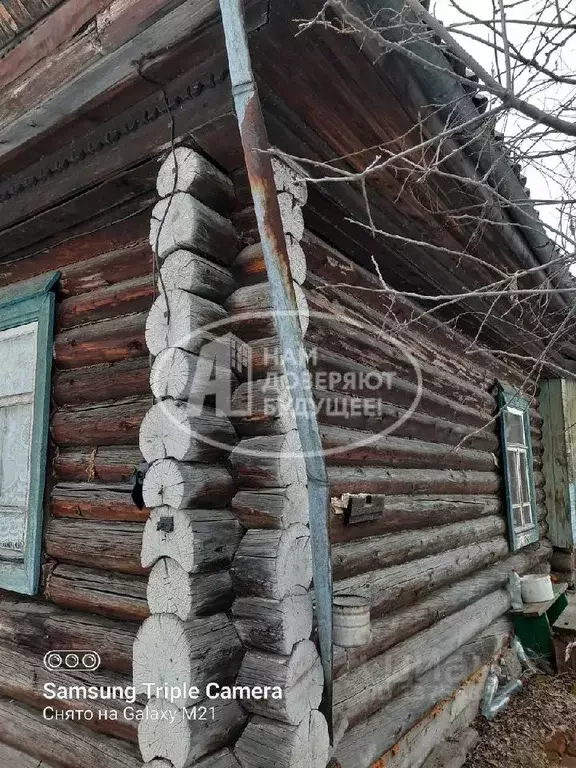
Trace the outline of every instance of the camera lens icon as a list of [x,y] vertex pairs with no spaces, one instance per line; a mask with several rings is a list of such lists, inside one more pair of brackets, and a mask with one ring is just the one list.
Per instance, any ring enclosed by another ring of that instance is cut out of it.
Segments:
[[79,651],[63,650],[47,652],[44,657],[44,664],[45,668],[51,671],[58,670],[78,670],[95,671],[100,667],[101,659],[98,653],[88,650]]

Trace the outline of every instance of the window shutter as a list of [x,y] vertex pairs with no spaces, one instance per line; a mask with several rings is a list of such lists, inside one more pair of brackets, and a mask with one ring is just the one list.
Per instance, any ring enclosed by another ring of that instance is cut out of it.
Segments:
[[57,271],[0,290],[0,588],[26,594],[36,594],[38,587],[41,559],[43,508],[47,455],[55,298],[52,289],[59,276]]

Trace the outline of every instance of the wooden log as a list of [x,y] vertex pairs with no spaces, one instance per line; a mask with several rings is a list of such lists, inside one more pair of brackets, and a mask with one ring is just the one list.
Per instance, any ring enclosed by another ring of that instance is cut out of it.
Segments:
[[153,271],[152,254],[147,238],[144,236],[128,247],[114,249],[114,244],[104,253],[100,252],[91,258],[86,258],[68,265],[60,266],[61,276],[59,282],[59,294],[65,298],[97,290],[133,279],[151,275]]
[[[482,518],[499,513],[501,509],[501,502],[496,496],[476,497],[452,495],[433,498],[398,495],[382,497],[383,506],[381,516],[366,522],[347,524],[341,510],[333,509],[330,530],[331,541],[336,544],[368,537],[417,529],[421,529]],[[339,501],[342,497],[333,497]]]
[[192,573],[215,570],[229,565],[243,535],[243,529],[228,510],[198,509],[177,509],[162,505],[152,510],[144,530],[142,545],[141,560],[144,567],[149,567],[162,557],[168,557],[178,562],[184,571]]
[[284,160],[277,157],[271,158],[276,187],[279,192],[286,192],[290,194],[300,206],[304,206],[308,200],[307,184],[303,179],[304,173],[296,170],[292,167]]
[[87,611],[125,620],[142,621],[150,615],[146,600],[146,581],[144,577],[98,571],[91,568],[58,565],[50,573],[47,579],[45,590],[46,597],[56,604],[77,610]]
[[131,574],[141,574],[145,572],[140,563],[140,553],[144,525],[140,523],[119,523],[64,519],[52,519],[47,522],[45,534],[46,553],[59,561],[85,566],[88,551],[90,555],[90,565],[101,569]]
[[304,234],[304,219],[301,207],[293,195],[288,192],[278,192],[278,201],[284,232],[300,242]]
[[365,721],[350,729],[336,749],[335,756],[343,768],[358,768],[360,755],[362,768],[367,768],[398,741],[416,723],[428,713],[435,709],[446,699],[451,699],[458,686],[480,671],[506,643],[510,634],[510,625],[508,621],[499,620],[481,635],[465,645],[439,666],[423,675],[414,685]]
[[[150,388],[156,398],[170,398],[193,401],[197,400],[199,395],[203,402],[205,392],[194,391],[193,386],[199,362],[207,359],[177,347],[164,349],[156,357],[150,373]],[[237,384],[236,376],[229,367],[220,364],[216,356],[212,363],[214,367],[212,377],[224,386],[229,386],[229,393],[233,392]]]
[[[234,679],[238,671],[244,651],[232,624],[225,614],[218,614],[210,617],[194,618],[184,621],[171,614],[153,614],[140,627],[134,644],[133,655],[133,674],[136,690],[150,696],[158,696],[165,701],[170,695],[170,702],[181,708],[204,700],[206,686],[210,683],[224,683]],[[192,685],[199,689],[199,693],[193,694]],[[167,695],[164,685],[172,689]],[[167,755],[151,755],[161,757]]]
[[183,461],[196,461],[210,463],[227,454],[238,441],[236,433],[227,416],[207,407],[203,408],[177,400],[166,399],[155,404],[147,413],[143,419],[140,428],[139,447],[146,461],[151,463],[159,459],[171,458]]
[[289,486],[295,483],[306,484],[307,480],[305,465],[301,450],[300,440],[297,432],[293,431],[283,435],[275,435],[249,438],[241,441],[232,451],[230,455],[230,461],[237,475],[239,485],[243,488],[276,488]]
[[452,445],[446,445],[415,439],[406,439],[392,435],[386,435],[336,426],[321,424],[320,429],[323,447],[327,455],[326,460],[330,464],[343,465],[360,464],[364,466],[374,465],[376,466],[427,469],[431,468],[491,471],[495,466],[493,453],[462,447],[456,448]]
[[28,706],[18,704],[12,700],[0,699],[0,741],[16,748],[25,743],[27,752],[39,760],[54,763],[61,768],[84,768],[89,765],[96,765],[100,768],[141,768],[141,760],[136,747],[122,740],[112,737],[105,738],[78,723],[69,721],[50,721],[44,718],[41,713]]
[[151,397],[145,397],[131,402],[93,407],[78,408],[73,410],[63,409],[57,411],[53,416],[51,430],[54,441],[58,446],[62,446],[137,445],[140,424],[152,403]]
[[189,147],[179,146],[172,151],[163,162],[158,173],[156,185],[158,193],[161,197],[169,196],[177,192],[186,192],[206,205],[218,211],[225,212],[229,210],[234,199],[234,190],[232,181],[201,155]]
[[500,590],[487,596],[391,649],[338,679],[334,693],[334,704],[337,717],[346,717],[351,727],[365,720],[393,698],[412,686],[418,678],[444,661],[466,643],[472,640],[509,609],[511,601],[506,590]]
[[298,591],[298,586],[306,589],[310,586],[312,578],[312,561],[309,530],[305,525],[295,524],[284,530],[266,530],[252,529],[247,532],[241,542],[235,556],[231,571],[235,592],[241,595],[251,595],[279,600]]
[[468,470],[440,470],[388,469],[377,467],[351,467],[331,465],[327,467],[331,495],[350,493],[436,495],[444,494],[497,495],[501,484],[500,473]]
[[147,314],[143,312],[135,315],[105,321],[72,329],[59,334],[55,337],[55,362],[59,368],[75,368],[103,363],[120,361],[130,358],[145,357],[147,353],[144,333]]
[[[146,324],[146,344],[153,357],[168,347],[180,347],[191,352],[197,352],[216,335],[228,330],[228,327],[213,325],[226,319],[227,313],[218,305],[211,301],[181,290],[172,290],[158,296],[149,312]],[[203,330],[207,325],[209,330]]]
[[505,557],[509,553],[507,542],[504,537],[500,536],[487,542],[465,546],[436,555],[385,569],[381,571],[374,571],[337,582],[334,589],[336,594],[354,594],[370,597],[372,618],[383,614],[387,611],[411,604],[428,593],[467,575],[480,568],[491,564]]
[[150,243],[159,258],[163,259],[178,249],[186,249],[208,257],[223,265],[231,265],[238,251],[237,237],[231,222],[188,194],[182,192],[178,192],[173,195],[158,202],[152,212],[150,235]]
[[106,446],[93,448],[66,448],[57,450],[54,460],[54,470],[57,481],[74,481],[87,482],[100,481],[104,483],[122,483],[130,481],[141,461],[141,453],[137,447],[124,446]]
[[320,705],[324,683],[322,664],[314,643],[309,640],[301,640],[293,649],[289,656],[281,656],[260,651],[247,651],[234,684],[253,688],[264,684],[277,688],[281,693],[280,697],[271,696],[261,699],[251,698],[243,699],[242,704],[249,712],[293,725],[298,725],[309,713]]
[[158,291],[165,292],[171,290],[184,290],[212,301],[218,302],[226,298],[233,291],[235,282],[232,273],[227,269],[189,251],[183,250],[177,250],[166,258],[161,268],[158,283]]
[[[137,742],[136,720],[128,720],[124,715],[124,709],[127,705],[127,701],[121,697],[101,701],[97,699],[68,697],[50,699],[45,695],[44,686],[50,684],[60,687],[93,686],[103,687],[114,686],[124,689],[131,685],[130,677],[99,671],[90,672],[79,669],[70,672],[59,669],[49,670],[44,667],[42,657],[20,649],[0,647],[0,695],[7,697],[42,710],[48,706],[51,712],[59,710],[75,711],[77,719],[92,730],[117,737],[132,742]],[[135,701],[131,706],[134,713],[142,712],[143,706]]]
[[176,561],[170,558],[161,558],[153,567],[148,580],[147,593],[148,605],[152,614],[174,614],[184,622],[198,616],[204,616],[228,610],[232,604],[234,596],[230,575],[228,571],[194,574],[187,573]]
[[154,284],[152,274],[147,275],[75,296],[66,299],[59,304],[56,316],[57,327],[61,330],[84,324],[95,322],[133,313],[147,311],[152,304],[154,296]]
[[[239,764],[231,751],[226,748],[201,760],[195,764],[196,768],[240,768]],[[150,762],[145,764],[142,768],[173,768],[172,763],[164,759],[155,759]],[[35,764],[32,768],[38,768]]]
[[293,726],[266,718],[256,717],[251,720],[235,746],[235,754],[243,768],[299,768],[304,765],[313,768],[322,768],[328,761],[330,748],[327,724],[322,714],[314,709],[310,714],[306,715],[299,725]]
[[239,385],[232,396],[231,404],[232,408],[231,419],[238,434],[242,437],[250,437],[271,434],[284,434],[296,429],[296,420],[290,391],[285,377],[272,374],[268,378],[245,382]]
[[231,511],[244,528],[287,528],[295,523],[308,523],[309,516],[308,503],[308,494],[306,486],[301,483],[296,483],[284,488],[259,491],[242,490],[237,493],[232,501]]
[[285,655],[289,654],[296,643],[309,638],[312,630],[313,613],[311,593],[302,590],[281,600],[273,600],[256,597],[240,597],[235,600],[232,611],[236,628],[245,645],[263,649]]
[[43,761],[39,767],[38,759],[32,757],[7,745],[0,743],[0,764],[8,766],[11,768],[56,768],[55,764]]
[[[205,715],[205,719],[194,718],[194,708],[189,708],[186,715],[173,705],[161,700],[153,699],[147,705],[146,716],[139,725],[138,736],[141,753],[144,760],[165,759],[171,768],[185,768],[196,763],[200,758],[233,742],[242,729],[247,716],[236,701],[215,701],[215,714],[213,719],[209,710]],[[214,768],[227,768],[227,762],[221,764],[215,762]],[[160,719],[160,712],[167,712],[165,719]],[[213,768],[208,762],[206,768]]]
[[[267,273],[261,241],[244,248],[238,255],[233,264],[233,270],[239,281],[245,284],[266,281]],[[286,243],[292,278],[297,284],[302,285],[306,279],[306,256],[299,241],[290,235],[286,235]]]
[[131,495],[133,484],[125,483],[113,485],[86,482],[82,483],[60,483],[53,488],[50,508],[52,516],[56,518],[69,518],[99,520],[107,520],[121,522],[144,522],[148,519],[149,511],[145,508],[141,510],[135,505]]
[[198,507],[222,508],[228,505],[235,492],[234,481],[226,468],[218,465],[201,465],[187,464],[170,459],[162,459],[151,465],[144,479],[143,492],[145,505],[149,507],[162,506],[169,506],[179,509]]
[[370,571],[374,571],[408,562],[412,560],[437,554],[448,549],[486,541],[506,532],[506,522],[501,516],[496,515],[485,518],[427,529],[423,531],[409,531],[397,534],[372,537],[337,545],[332,550],[333,574],[336,581]]
[[447,617],[485,596],[502,588],[507,584],[509,573],[513,568],[521,574],[533,571],[549,558],[550,548],[547,544],[536,550],[525,550],[519,553],[468,577],[434,592],[420,600],[414,605],[393,611],[371,621],[371,641],[364,646],[335,653],[334,664],[335,676],[354,669],[412,636],[427,629],[438,621]]
[[[231,317],[229,327],[241,338],[246,341],[274,336],[276,335],[275,316],[271,300],[269,287],[267,282],[260,283],[239,288],[230,295],[224,304]],[[302,334],[306,334],[310,319],[310,313],[307,299],[301,287],[295,282],[294,287],[299,318]]]
[[144,357],[130,358],[113,363],[107,363],[69,370],[56,372],[54,379],[54,400],[59,405],[82,405],[110,400],[117,400],[140,395],[148,395],[150,391],[149,376],[150,372],[149,361]]

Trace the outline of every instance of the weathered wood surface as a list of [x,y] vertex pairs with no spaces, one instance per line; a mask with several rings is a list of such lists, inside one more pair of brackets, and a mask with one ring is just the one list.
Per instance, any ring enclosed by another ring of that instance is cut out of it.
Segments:
[[229,177],[220,171],[211,163],[193,149],[185,146],[179,146],[169,153],[159,169],[156,185],[157,190],[160,197],[166,197],[178,192],[185,192],[209,207],[222,213],[226,213],[231,207],[234,200],[234,193],[233,184]]
[[56,768],[54,763],[50,763],[43,761],[39,764],[38,759],[33,757],[7,745],[0,743],[0,763],[13,768]]
[[515,569],[521,574],[539,569],[547,560],[550,555],[550,546],[543,546],[538,549],[524,551],[424,596],[414,604],[393,611],[371,621],[371,639],[369,643],[361,647],[335,651],[334,668],[336,676],[360,666],[372,658],[414,635],[430,627],[437,622],[464,608],[471,603],[505,586],[511,569]]
[[231,571],[235,592],[240,595],[250,595],[278,600],[296,592],[301,588],[308,589],[312,580],[312,559],[309,528],[301,524],[295,524],[284,530],[268,530],[252,529],[248,530],[241,541],[233,561]]
[[237,237],[231,222],[188,194],[178,191],[174,195],[159,201],[153,209],[150,233],[150,245],[162,260],[178,249],[186,249],[208,257],[219,263],[226,265],[231,264],[237,253]]
[[63,482],[55,486],[52,491],[50,509],[52,517],[59,518],[68,518],[125,522],[145,522],[149,515],[149,510],[145,508],[141,510],[135,505],[131,493],[134,485],[130,483],[120,483],[112,485],[94,482],[87,482],[75,483]]
[[437,623],[432,627],[399,644],[387,652],[339,678],[335,686],[334,701],[336,714],[347,718],[351,727],[365,720],[393,698],[414,685],[415,681],[428,671],[436,667],[464,645],[476,637],[509,609],[511,601],[506,590],[498,590]]
[[[193,401],[203,400],[204,392],[193,387],[198,369],[199,361],[206,359],[178,347],[171,347],[160,352],[155,359],[150,374],[150,382],[149,386],[156,398],[170,398]],[[216,357],[214,361],[214,378],[230,387],[230,392],[233,392],[237,383],[236,377],[229,366],[220,365]]]
[[[140,749],[144,760],[152,760],[156,758],[164,758],[172,768],[184,768],[196,763],[198,759],[233,742],[241,731],[246,720],[246,715],[236,701],[215,701],[218,716],[213,719],[209,716],[204,720],[183,717],[183,712],[173,705],[161,700],[153,699],[147,706],[149,716],[140,723],[138,736]],[[173,713],[174,721],[158,719],[158,710]],[[221,768],[217,761],[214,768]],[[229,768],[225,761],[222,768]],[[212,768],[209,762],[206,768]]]
[[99,446],[95,448],[69,448],[58,450],[54,460],[54,471],[58,480],[70,482],[75,481],[82,482],[122,483],[130,481],[141,460],[140,450],[135,446]]
[[295,483],[284,488],[260,490],[240,490],[234,497],[231,504],[231,511],[242,526],[248,529],[253,528],[286,528],[295,523],[307,523],[309,516],[307,487],[301,483]]
[[147,600],[151,614],[174,614],[183,621],[199,616],[203,616],[228,611],[232,604],[234,596],[230,574],[225,570],[209,573],[192,574],[185,571],[176,560],[164,557],[157,561],[151,571],[147,587]]
[[307,481],[300,441],[296,430],[283,435],[275,435],[254,437],[243,440],[234,448],[230,455],[230,461],[237,475],[240,488],[279,488],[289,486],[295,483],[305,484]]
[[96,290],[91,290],[86,293],[66,299],[59,304],[56,317],[57,327],[61,330],[72,327],[133,313],[147,311],[152,304],[154,296],[154,285],[152,275],[149,273],[144,276]]
[[238,434],[243,438],[271,434],[284,434],[296,429],[296,420],[290,392],[286,377],[272,376],[269,378],[241,383],[235,390],[231,400],[232,412],[231,419]]
[[232,609],[235,626],[242,640],[249,646],[285,655],[289,654],[296,643],[311,636],[313,618],[312,595],[302,588],[297,592],[280,600],[275,600],[258,597],[240,597],[235,600]]
[[371,602],[372,616],[378,616],[392,609],[411,604],[429,592],[501,559],[508,553],[508,542],[502,535],[485,542],[466,546],[414,561],[342,580],[335,585],[335,592],[342,594],[356,594],[369,597]]
[[178,509],[165,506],[153,508],[146,524],[142,542],[141,561],[144,567],[149,567],[162,557],[168,557],[176,561],[187,572],[213,571],[230,565],[243,534],[242,528],[228,510],[198,509]]
[[307,189],[307,182],[302,180],[306,174],[302,169],[297,170],[284,159],[274,156],[271,159],[276,187],[279,192],[285,192],[290,194],[298,205],[305,206],[308,198]]
[[[138,278],[148,277],[150,279],[153,272],[152,253],[148,242],[144,237],[124,247],[115,247],[116,243],[110,237],[104,252],[96,252],[93,256],[89,253],[84,256],[81,242],[74,241],[78,254],[77,260],[67,265],[63,254],[56,264],[60,267],[59,294],[65,299],[82,294],[103,289],[111,286]],[[35,264],[41,258],[37,256],[32,260]]]
[[332,550],[333,574],[336,582],[369,571],[375,571],[437,554],[448,549],[484,542],[506,532],[506,522],[500,515],[494,515],[482,519],[433,528],[390,535],[376,536],[337,545]]
[[190,251],[178,250],[168,256],[163,262],[158,280],[158,291],[184,290],[216,302],[222,301],[231,293],[234,287],[234,279],[232,273],[227,269]]
[[51,428],[54,441],[59,446],[137,445],[140,424],[152,404],[151,397],[144,397],[124,403],[72,409],[60,409],[54,415]]
[[171,458],[182,461],[211,463],[226,455],[238,441],[236,433],[227,416],[207,407],[203,408],[177,400],[166,399],[155,404],[144,417],[140,426],[139,447],[146,461],[150,463],[160,459]]
[[46,553],[57,560],[82,566],[86,565],[88,555],[90,565],[101,569],[131,574],[141,574],[145,572],[140,563],[140,554],[144,525],[140,523],[118,523],[82,520],[60,519],[53,519],[48,521],[45,532]]
[[234,494],[235,486],[232,476],[224,466],[216,465],[187,464],[170,459],[163,459],[154,463],[146,473],[143,488],[144,501],[147,507],[170,506],[180,510],[192,507],[226,507]]
[[[229,328],[244,340],[250,340],[274,336],[276,332],[274,317],[269,287],[267,282],[264,282],[239,288],[229,296],[224,305],[230,316]],[[294,284],[294,288],[300,324],[303,335],[307,332],[310,320],[310,312],[305,294],[298,284]]]
[[[137,742],[137,729],[135,720],[127,720],[124,716],[124,708],[128,703],[121,698],[104,701],[78,698],[61,698],[48,699],[44,694],[44,684],[49,683],[68,688],[72,686],[120,686],[124,688],[132,684],[130,678],[105,671],[89,672],[78,670],[69,672],[61,670],[46,670],[41,657],[19,649],[0,647],[0,695],[31,706],[40,711],[49,706],[55,710],[76,710],[80,721],[89,729],[114,736],[132,742]],[[142,705],[137,702],[131,705],[135,713],[142,711]],[[99,712],[114,712],[110,718],[100,717]],[[93,714],[87,717],[82,716],[87,709]]]
[[[92,612],[125,620],[144,620],[150,614],[146,602],[146,579],[140,576],[109,572],[105,570],[98,571],[90,568],[62,565],[58,565],[49,573],[45,589],[45,596],[54,603],[70,609]],[[81,566],[86,564],[86,549]],[[90,558],[90,564],[96,564]]]
[[250,650],[245,655],[236,680],[236,684],[250,687],[266,685],[278,687],[282,692],[282,698],[247,699],[242,702],[245,709],[252,713],[293,725],[298,725],[311,710],[317,709],[321,701],[324,682],[321,662],[314,643],[308,640],[304,640],[295,645],[290,656],[281,656],[260,651]]
[[330,465],[327,470],[332,495],[338,495],[344,493],[373,493],[399,495],[445,495],[460,494],[483,495],[497,494],[502,480],[497,472],[482,472],[471,470],[439,470],[388,469],[377,467],[354,467]]
[[120,400],[126,398],[149,395],[150,390],[149,379],[149,360],[144,357],[126,359],[111,363],[107,363],[68,370],[57,371],[54,380],[54,400],[59,405],[81,405],[106,401]]
[[151,354],[155,356],[168,347],[179,347],[191,352],[199,352],[203,345],[216,336],[229,330],[228,326],[222,323],[227,317],[226,311],[219,305],[209,300],[182,290],[178,289],[169,291],[158,296],[154,302],[146,320],[146,344]]
[[[239,281],[245,284],[260,282],[265,280],[267,276],[262,244],[258,242],[243,249],[236,258],[233,264],[233,270]],[[292,277],[295,282],[302,286],[306,278],[306,256],[298,240],[288,235],[286,241],[288,255]]]
[[322,714],[315,709],[301,721],[300,725],[292,726],[266,718],[256,716],[250,721],[236,745],[235,754],[243,768],[268,768],[272,766],[279,768],[297,768],[302,765],[324,765],[329,759],[329,740],[327,724]]
[[386,495],[384,499],[384,507],[381,516],[369,521],[347,525],[343,514],[332,514],[330,536],[332,542],[336,544],[380,535],[398,533],[404,531],[427,528],[478,519],[499,513],[501,509],[501,503],[498,498],[491,496],[468,496],[448,495],[415,497],[403,495]]
[[357,768],[360,756],[363,765],[370,765],[389,749],[417,722],[444,699],[450,697],[458,686],[479,670],[504,644],[510,634],[510,623],[501,619],[485,632],[453,654],[438,667],[426,673],[409,689],[362,723],[349,730],[336,750],[335,755],[344,768]]
[[156,686],[180,686],[180,696],[174,696],[172,703],[179,708],[197,703],[206,697],[201,697],[197,700],[189,696],[190,686],[197,686],[202,692],[208,683],[227,683],[234,678],[239,668],[244,651],[232,624],[224,613],[208,617],[194,618],[184,621],[171,614],[153,614],[140,626],[133,650],[133,666],[134,684],[138,692],[148,693],[147,687],[151,682]]
[[0,741],[17,748],[24,743],[29,754],[41,761],[46,760],[64,768],[84,768],[88,765],[97,765],[101,768],[141,768],[141,761],[137,747],[117,738],[109,737],[104,738],[80,724],[71,722],[51,722],[44,719],[41,713],[30,707],[0,698]]
[[115,362],[127,359],[146,356],[145,329],[146,313],[140,313],[124,318],[116,318],[92,325],[81,326],[56,335],[55,342],[55,363],[59,368],[77,368],[107,362]]

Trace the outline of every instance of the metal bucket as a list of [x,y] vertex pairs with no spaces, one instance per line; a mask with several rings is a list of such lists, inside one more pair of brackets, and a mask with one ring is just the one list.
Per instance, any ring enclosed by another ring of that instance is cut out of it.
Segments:
[[335,595],[333,601],[333,644],[343,647],[357,647],[367,644],[371,639],[370,618],[370,604],[367,598],[356,595]]

